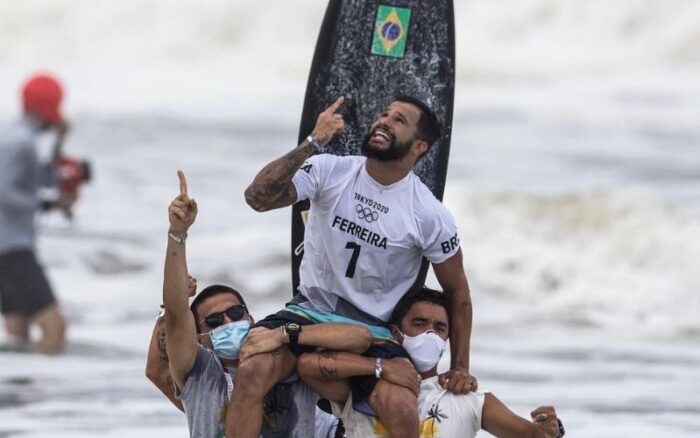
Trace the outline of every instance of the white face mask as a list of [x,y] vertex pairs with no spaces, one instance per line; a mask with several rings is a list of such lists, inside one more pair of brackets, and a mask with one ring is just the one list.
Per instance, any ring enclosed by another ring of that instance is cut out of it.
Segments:
[[403,334],[403,338],[402,345],[410,356],[418,372],[426,372],[436,366],[443,354],[446,348],[446,341],[440,338],[434,331],[430,330],[413,337]]

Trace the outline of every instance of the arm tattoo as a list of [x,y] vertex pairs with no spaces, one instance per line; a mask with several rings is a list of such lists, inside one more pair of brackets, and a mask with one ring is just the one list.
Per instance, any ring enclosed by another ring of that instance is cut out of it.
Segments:
[[158,335],[158,346],[159,356],[162,361],[168,361],[168,357],[166,347],[166,332],[164,331],[160,331]]
[[335,364],[331,365],[325,365],[321,363],[322,359],[332,359],[334,363],[337,358],[337,353],[330,351],[324,351],[318,354],[318,365],[319,373],[322,379],[327,380],[336,380],[338,377],[338,372]]
[[255,209],[259,211],[290,205],[295,201],[295,190],[290,183],[295,173],[303,163],[314,151],[314,147],[305,140],[300,146],[264,167],[258,174],[245,192],[246,201]]

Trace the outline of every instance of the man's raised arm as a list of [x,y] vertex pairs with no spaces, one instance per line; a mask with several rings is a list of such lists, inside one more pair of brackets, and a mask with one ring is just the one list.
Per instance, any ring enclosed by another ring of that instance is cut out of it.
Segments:
[[178,176],[180,180],[180,193],[171,203],[168,210],[170,226],[168,234],[164,273],[163,294],[163,303],[165,311],[166,331],[166,344],[170,365],[171,376],[178,388],[183,388],[187,377],[194,364],[196,357],[198,345],[196,331],[196,322],[189,308],[189,279],[186,261],[185,241],[189,227],[193,224],[197,214],[197,203],[188,196],[186,180],[182,171],[178,171]]
[[291,181],[294,175],[308,157],[328,143],[335,134],[343,129],[345,125],[342,116],[336,112],[345,98],[341,97],[319,115],[316,125],[311,135],[293,150],[265,166],[256,176],[251,184],[245,191],[246,202],[255,210],[260,212],[292,205],[297,199],[297,192]]

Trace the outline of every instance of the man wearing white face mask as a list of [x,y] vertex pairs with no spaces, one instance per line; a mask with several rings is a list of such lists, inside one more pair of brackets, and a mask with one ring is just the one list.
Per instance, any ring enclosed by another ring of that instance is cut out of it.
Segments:
[[[169,226],[164,275],[163,298],[165,329],[163,333],[165,348],[160,348],[161,362],[154,363],[156,355],[149,354],[147,374],[151,380],[162,382],[171,377],[177,391],[176,397],[171,397],[164,384],[156,384],[176,406],[181,407],[187,415],[190,437],[222,437],[226,434],[223,422],[231,395],[235,388],[237,370],[240,360],[241,346],[245,344],[253,320],[241,295],[230,287],[217,285],[206,288],[188,305],[193,280],[188,275],[186,260],[186,244],[187,232],[195,220],[198,211],[196,202],[189,197],[183,172],[178,172],[181,193],[169,205]],[[298,437],[327,436],[317,429],[315,405],[318,397],[297,378],[292,377],[271,390],[272,397],[266,399],[266,421],[261,437]],[[305,330],[298,340],[299,345],[325,347],[339,343],[351,351],[362,352],[368,347],[371,339],[369,332],[361,327],[353,327],[343,324],[328,324]],[[157,368],[164,363],[168,363],[168,374],[164,378]],[[248,348],[254,354],[258,349],[271,347],[257,344],[254,348]]]
[[420,438],[461,438],[474,437],[479,430],[483,429],[495,436],[505,438],[557,438],[564,435],[564,429],[552,406],[539,407],[531,412],[532,422],[512,413],[495,395],[481,389],[467,394],[455,394],[448,391],[438,383],[437,365],[446,348],[449,331],[449,299],[442,293],[425,287],[403,297],[396,306],[390,319],[390,327],[395,337],[409,354],[415,369],[404,358],[389,359],[371,358],[340,352],[333,352],[305,354],[299,360],[298,369],[304,381],[322,396],[331,400],[334,412],[344,421],[347,438],[359,437],[366,438],[386,436],[386,431],[380,419],[360,413],[353,408],[352,395],[346,379],[353,376],[373,374],[377,377],[405,387],[420,387],[418,398],[418,409],[420,421],[419,434]]

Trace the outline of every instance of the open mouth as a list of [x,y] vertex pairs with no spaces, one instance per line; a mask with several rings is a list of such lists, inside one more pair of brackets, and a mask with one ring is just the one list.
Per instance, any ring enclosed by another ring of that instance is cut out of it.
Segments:
[[394,137],[386,130],[382,128],[376,128],[372,133],[370,140],[376,142],[388,144],[392,142]]

